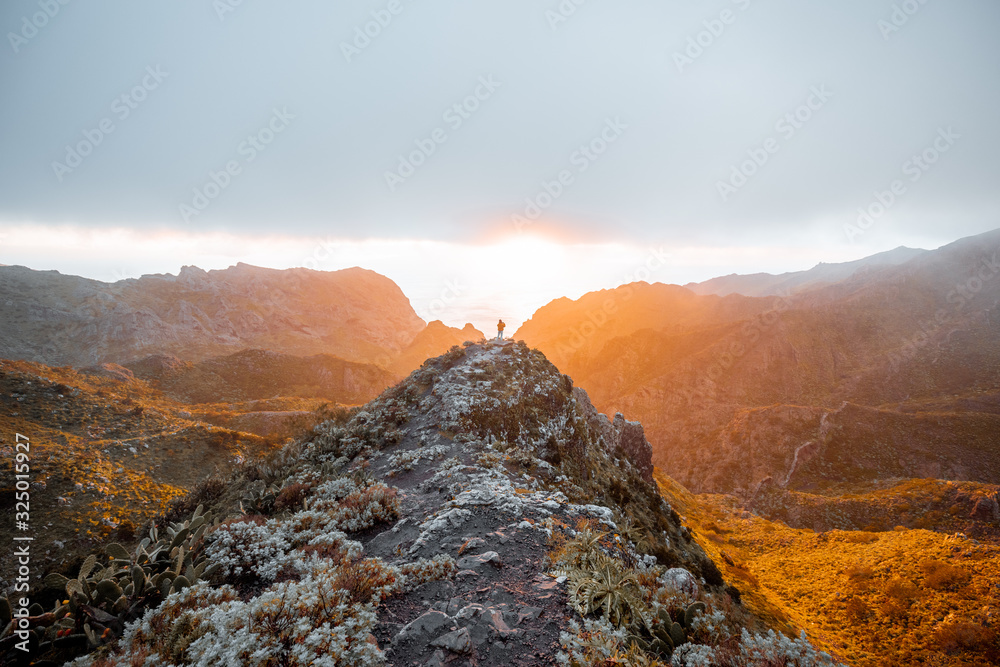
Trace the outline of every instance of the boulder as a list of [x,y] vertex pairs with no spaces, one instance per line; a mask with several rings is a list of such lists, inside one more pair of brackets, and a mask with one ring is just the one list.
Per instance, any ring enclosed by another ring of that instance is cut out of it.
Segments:
[[431,645],[437,647],[442,648],[457,654],[468,655],[473,652],[474,646],[469,630],[463,627],[445,634],[432,641]]

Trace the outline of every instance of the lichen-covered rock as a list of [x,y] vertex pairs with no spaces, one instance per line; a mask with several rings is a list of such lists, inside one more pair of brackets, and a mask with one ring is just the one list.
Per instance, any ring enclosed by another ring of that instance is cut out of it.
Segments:
[[[141,658],[150,664],[180,664],[188,647],[202,659],[249,655],[254,649],[246,614],[258,625],[267,659],[291,665],[315,664],[314,641],[329,651],[322,664],[412,664],[551,665],[566,635],[580,618],[580,596],[589,596],[589,610],[629,604],[630,614],[614,613],[615,622],[631,617],[634,632],[645,632],[640,619],[681,614],[693,603],[727,595],[718,581],[700,585],[692,572],[706,573],[708,560],[650,481],[649,448],[640,425],[618,415],[613,422],[593,410],[588,398],[539,353],[519,343],[490,343],[451,348],[342,422],[327,422],[256,469],[254,481],[240,483],[261,493],[294,488],[300,499],[294,505],[258,504],[265,516],[235,516],[207,533],[208,553],[223,565],[214,583],[230,594],[197,610],[164,607],[143,617],[149,632],[129,634],[110,654],[108,664],[125,666]],[[181,644],[166,645],[158,637],[172,626],[188,634]],[[610,629],[618,648],[626,651],[624,627]]]
[[613,457],[623,454],[627,461],[635,466],[645,480],[651,481],[653,470],[651,445],[645,437],[643,428],[640,422],[626,420],[621,413],[616,413],[613,422],[603,414],[596,411],[585,390],[574,386],[573,395],[581,407],[590,427],[599,433],[606,452]]

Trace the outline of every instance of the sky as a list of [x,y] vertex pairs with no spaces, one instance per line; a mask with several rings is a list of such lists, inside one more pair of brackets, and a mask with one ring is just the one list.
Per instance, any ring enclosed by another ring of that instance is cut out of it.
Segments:
[[727,273],[805,269],[821,261],[848,261],[902,245],[927,248],[1000,227],[1000,39],[1000,5],[993,0],[768,0],[719,0],[667,3],[648,0],[360,1],[349,2],[234,0],[183,2],[7,0],[0,9],[0,261],[110,281],[194,265],[211,270],[236,263],[334,270],[360,264],[398,282],[422,318],[483,326],[499,314],[516,323],[549,300],[642,279],[683,284]]

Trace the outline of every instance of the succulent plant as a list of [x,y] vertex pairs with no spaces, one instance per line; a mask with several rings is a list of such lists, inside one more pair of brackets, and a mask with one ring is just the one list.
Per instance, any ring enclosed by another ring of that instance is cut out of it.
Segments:
[[240,503],[240,509],[245,514],[270,514],[274,507],[280,489],[274,485],[267,486],[263,480],[258,479],[248,485],[248,487]]
[[706,612],[706,605],[702,602],[695,602],[690,605],[687,608],[684,615],[684,626],[691,629],[693,620],[697,614]]
[[[72,579],[58,573],[49,573],[42,582],[47,589],[66,591],[67,599],[64,603],[57,603],[51,612],[45,614],[40,607],[31,611],[40,654],[52,649],[74,652],[92,649],[120,636],[126,623],[139,617],[146,609],[159,603],[172,592],[181,590],[200,580],[209,578],[218,568],[202,556],[203,538],[207,529],[218,523],[199,505],[190,519],[180,523],[170,523],[161,531],[154,525],[132,552],[116,542],[108,545],[103,550],[108,559],[106,566],[99,563],[98,554],[90,554],[83,562],[76,577]],[[0,598],[0,621],[10,613],[10,606],[4,598]]]
[[584,616],[593,612],[600,610],[605,618],[618,627],[626,626],[641,618],[644,605],[635,573],[621,567],[618,561],[605,556],[601,559],[597,568],[591,571],[576,570],[571,573],[572,584],[571,591],[578,611]]

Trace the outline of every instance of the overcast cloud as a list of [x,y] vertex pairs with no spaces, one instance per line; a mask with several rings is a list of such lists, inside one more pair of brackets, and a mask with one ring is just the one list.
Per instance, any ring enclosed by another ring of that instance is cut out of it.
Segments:
[[[382,0],[349,2],[234,0],[179,2],[8,0],[0,10],[0,90],[0,232],[25,223],[357,238],[420,238],[462,242],[479,241],[519,229],[558,229],[577,240],[714,245],[936,245],[998,226],[1000,172],[1000,5],[994,0],[703,1],[599,0]],[[896,180],[903,186],[860,236],[844,230]],[[911,162],[926,150],[933,164]],[[7,251],[0,262],[18,263]]]

